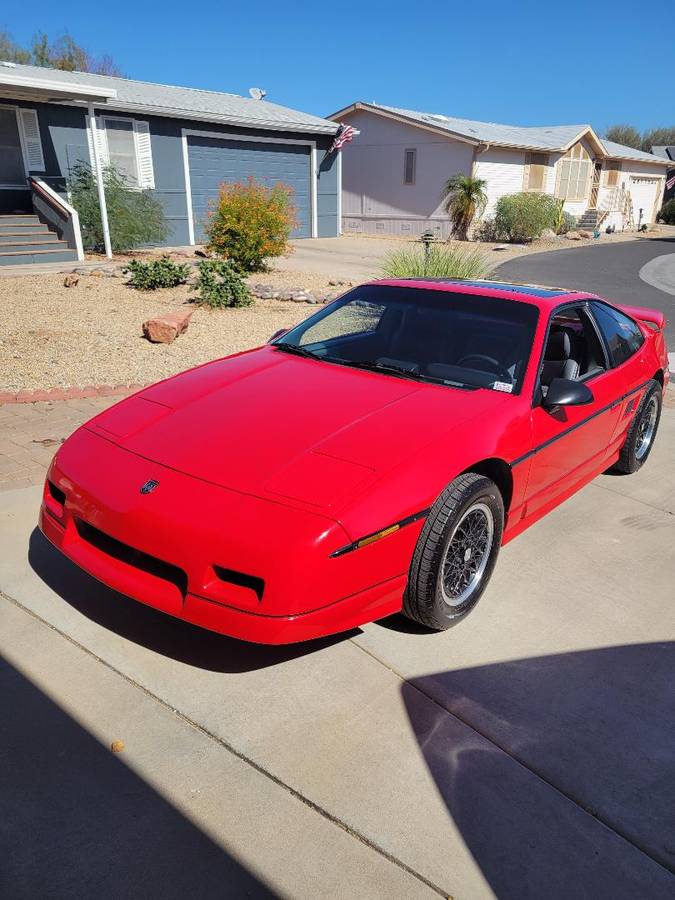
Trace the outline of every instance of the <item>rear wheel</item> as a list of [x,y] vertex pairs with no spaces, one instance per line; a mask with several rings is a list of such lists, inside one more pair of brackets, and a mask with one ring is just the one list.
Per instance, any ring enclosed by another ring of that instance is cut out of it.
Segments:
[[658,428],[660,418],[662,402],[662,392],[661,385],[653,379],[649,384],[628,431],[619,459],[613,468],[616,472],[631,474],[637,471],[646,461],[651,451]]
[[479,600],[487,585],[495,565],[502,537],[504,514],[503,502],[499,488],[489,479],[475,473],[467,473],[455,479],[443,492],[434,505],[417,542],[411,565],[403,610],[405,615],[435,630],[444,630],[466,616]]

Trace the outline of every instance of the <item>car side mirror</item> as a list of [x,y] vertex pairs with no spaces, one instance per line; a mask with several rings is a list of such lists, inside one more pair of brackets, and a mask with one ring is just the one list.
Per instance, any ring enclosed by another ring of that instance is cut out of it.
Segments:
[[278,330],[269,338],[268,343],[270,343],[288,332],[291,328],[283,328]]
[[562,378],[554,378],[549,385],[546,395],[542,401],[542,406],[546,409],[552,409],[557,407],[583,405],[591,403],[594,398],[590,389],[583,383],[578,381]]

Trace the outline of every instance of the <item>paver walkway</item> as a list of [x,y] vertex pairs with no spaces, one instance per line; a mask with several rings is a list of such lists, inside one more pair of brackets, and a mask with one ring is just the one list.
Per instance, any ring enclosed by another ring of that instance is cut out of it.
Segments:
[[7,404],[0,406],[0,491],[27,486],[41,482],[48,466],[58,446],[81,424],[119,399],[111,396],[91,399],[77,399],[65,401]]

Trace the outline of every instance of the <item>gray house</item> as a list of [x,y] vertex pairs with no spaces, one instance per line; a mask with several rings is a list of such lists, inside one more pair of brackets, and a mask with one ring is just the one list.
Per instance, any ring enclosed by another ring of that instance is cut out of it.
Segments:
[[163,206],[171,230],[165,244],[172,246],[200,243],[208,207],[222,182],[246,180],[250,175],[268,184],[282,182],[292,187],[299,223],[294,238],[334,236],[339,233],[340,168],[335,153],[328,152],[337,128],[336,123],[258,99],[229,94],[0,62],[0,265],[82,258],[78,216],[67,201],[67,178],[77,163],[90,163],[99,183],[99,196],[106,219],[100,172],[109,162],[122,171],[133,186],[152,190]]
[[666,187],[664,193],[663,202],[665,203],[674,198],[675,198],[675,145],[669,145],[665,146],[653,146],[650,151],[655,155],[670,161],[672,164],[667,173]]

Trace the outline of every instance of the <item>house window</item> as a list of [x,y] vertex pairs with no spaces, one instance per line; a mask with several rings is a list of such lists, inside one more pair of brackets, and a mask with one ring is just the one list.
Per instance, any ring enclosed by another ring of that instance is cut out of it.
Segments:
[[527,163],[528,168],[527,171],[525,191],[542,192],[545,190],[549,159],[547,154],[533,153],[528,154]]
[[560,199],[581,201],[586,199],[588,192],[588,186],[591,178],[592,162],[589,154],[581,143],[577,143],[558,161],[558,184],[556,195]]
[[416,149],[406,149],[404,152],[404,184],[411,185],[415,183],[416,165]]
[[614,162],[611,166],[606,169],[606,179],[605,183],[607,187],[615,187],[618,185],[620,172],[620,164]]
[[134,132],[133,120],[104,118],[105,127],[108,149],[108,155],[109,163],[123,175],[130,186],[138,187],[139,183],[139,171]]

